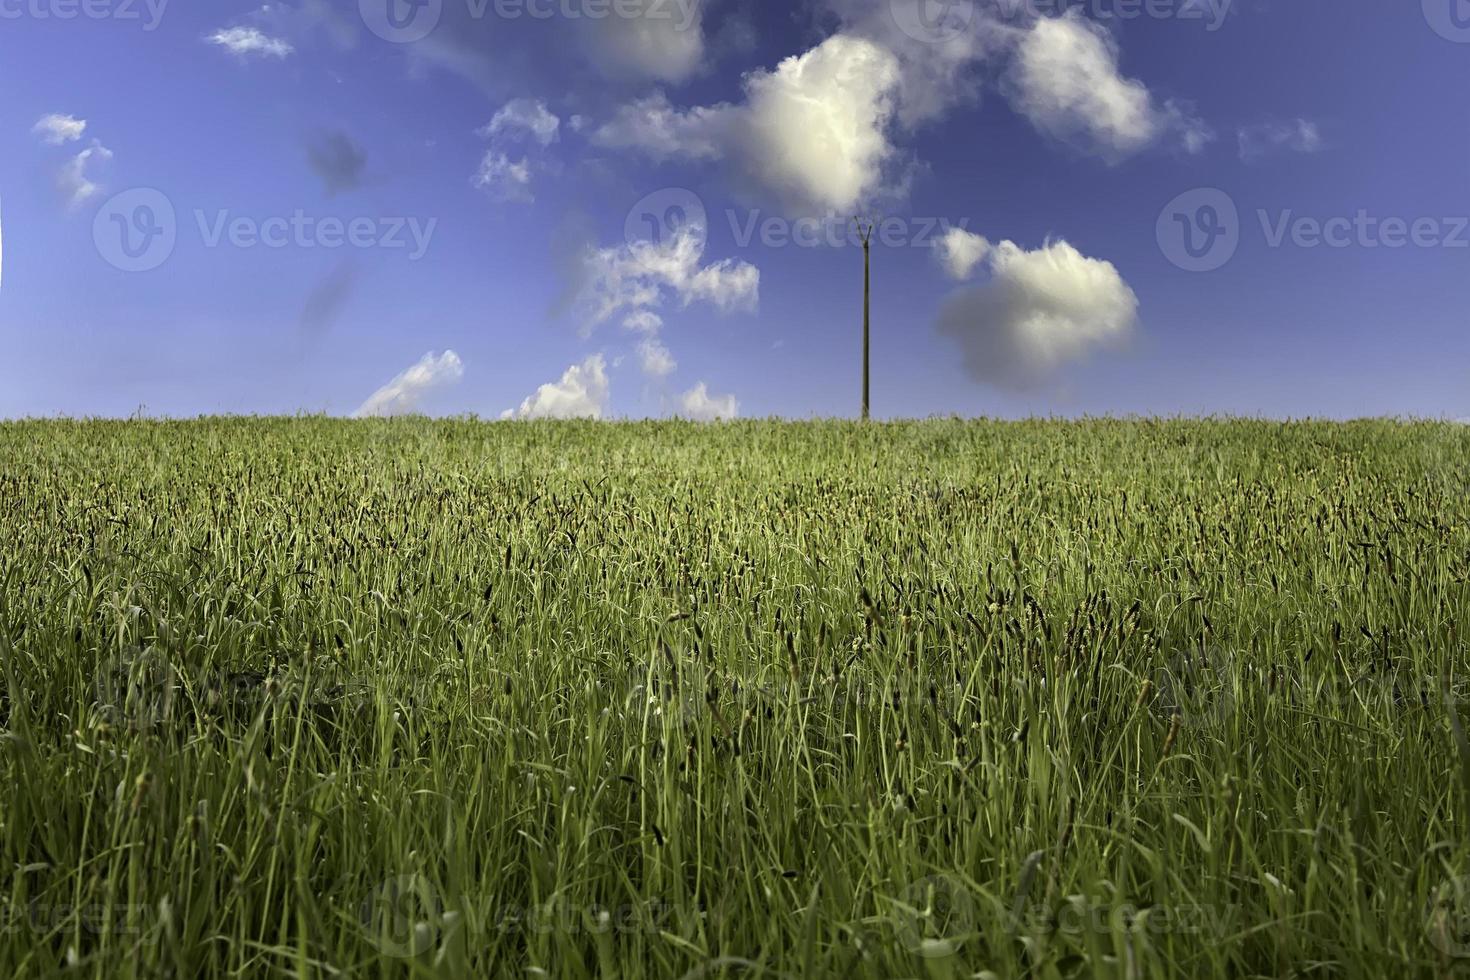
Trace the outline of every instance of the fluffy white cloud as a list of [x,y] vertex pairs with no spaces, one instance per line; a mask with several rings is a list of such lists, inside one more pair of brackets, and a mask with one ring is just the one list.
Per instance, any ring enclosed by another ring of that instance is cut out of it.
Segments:
[[953,278],[959,280],[967,279],[991,252],[992,245],[987,238],[962,228],[950,228],[940,238],[937,245],[936,257],[947,273]]
[[519,98],[506,103],[480,131],[481,135],[488,138],[503,134],[527,133],[543,146],[548,146],[557,140],[560,123],[559,117],[551,113],[544,102],[527,98]]
[[1159,105],[1144,83],[1120,75],[1118,47],[1109,31],[1073,10],[1060,17],[1041,17],[1019,40],[1010,74],[1010,93],[1012,104],[1042,132],[1058,140],[1071,141],[1110,161],[1120,160],[1172,134],[1188,152],[1199,152],[1214,134],[1184,106],[1173,101]]
[[206,38],[207,42],[224,48],[233,54],[242,58],[252,55],[282,59],[294,52],[294,47],[287,41],[267,35],[257,28],[240,26],[225,29],[221,29]]
[[[582,301],[592,324],[601,323],[625,309],[631,319],[672,297],[684,308],[697,301],[708,302],[722,312],[753,311],[758,305],[760,273],[757,268],[743,261],[728,259],[701,266],[705,245],[704,229],[687,224],[661,242],[642,240],[616,247],[588,250],[583,259]],[[645,330],[652,321],[641,317],[637,321]]]
[[457,354],[451,350],[447,350],[438,356],[431,352],[371,395],[353,414],[357,418],[398,415],[413,412],[424,395],[433,389],[457,383],[463,377],[463,365]]
[[895,151],[886,134],[895,110],[894,99],[899,77],[898,61],[889,51],[867,40],[835,35],[805,54],[787,59],[772,73],[756,73],[747,79],[748,112],[743,166],[760,183],[775,190],[786,200],[838,211],[848,211],[878,190],[884,167]]
[[96,194],[101,188],[89,177],[89,167],[95,162],[100,164],[113,158],[113,153],[99,142],[94,140],[90,147],[83,150],[64,164],[56,175],[56,186],[70,208],[78,207]]
[[513,161],[504,153],[497,150],[486,151],[472,182],[475,187],[485,191],[497,200],[507,202],[531,203],[535,200],[531,188],[531,167],[528,159]]
[[80,140],[87,126],[87,121],[67,114],[49,114],[38,121],[31,131],[49,145],[59,146],[65,143]]
[[1270,122],[1241,127],[1238,132],[1239,154],[1244,162],[1254,162],[1273,152],[1315,153],[1323,149],[1324,144],[1317,124],[1305,119],[1298,119],[1288,122]]
[[541,418],[561,419],[582,418],[601,419],[608,409],[609,385],[604,357],[599,353],[586,358],[583,362],[569,367],[558,382],[541,385],[533,395],[524,400],[518,409],[503,413],[502,418],[534,419]]
[[653,337],[648,337],[639,343],[637,350],[642,371],[651,378],[665,378],[677,369],[677,364],[668,348],[660,341]]
[[1005,240],[990,250],[990,281],[956,292],[945,302],[939,317],[939,331],[960,343],[965,368],[980,381],[1016,390],[1039,383],[1062,364],[1080,358],[1097,347],[1124,341],[1136,324],[1138,300],[1111,262],[1085,257],[1065,241],[1051,242],[1032,252]]
[[738,402],[733,395],[712,396],[709,392],[706,383],[701,381],[679,397],[679,414],[687,418],[698,421],[710,421],[735,418],[738,414]]
[[879,192],[896,151],[889,138],[901,76],[898,59],[883,46],[866,39],[837,33],[809,51],[782,61],[774,71],[759,70],[745,77],[745,102],[677,111],[660,95],[626,106],[594,134],[594,141],[604,146],[637,148],[655,158],[726,159],[735,167],[739,178],[770,194],[795,211],[848,211]]

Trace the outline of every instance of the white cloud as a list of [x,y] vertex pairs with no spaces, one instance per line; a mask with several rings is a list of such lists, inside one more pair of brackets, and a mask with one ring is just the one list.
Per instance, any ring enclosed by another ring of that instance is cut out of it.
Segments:
[[[621,246],[589,250],[583,257],[584,284],[581,297],[591,323],[601,323],[621,311],[628,310],[631,318],[663,303],[666,297],[676,299],[683,308],[697,301],[708,302],[722,312],[753,311],[758,305],[760,270],[746,262],[729,259],[700,266],[705,246],[704,229],[685,224],[661,243],[643,240]],[[641,318],[637,322],[645,325],[652,321]]]
[[601,419],[608,410],[609,387],[604,357],[599,353],[586,358],[583,362],[569,367],[558,382],[545,384],[539,387],[535,394],[524,400],[518,410],[504,412],[502,418],[534,419],[541,418],[561,419],[584,418]]
[[79,140],[87,127],[87,121],[67,114],[49,114],[38,121],[31,131],[49,145],[58,146]]
[[626,329],[647,334],[656,334],[663,326],[663,319],[651,311],[639,310],[628,315],[623,321],[623,325]]
[[877,190],[894,149],[886,133],[894,112],[894,95],[899,79],[898,61],[889,51],[867,40],[835,35],[807,53],[783,61],[773,73],[756,73],[746,80],[748,107],[744,161],[745,171],[789,201],[840,211],[852,210]]
[[1002,241],[989,253],[990,281],[957,292],[948,298],[939,314],[939,331],[959,341],[966,369],[978,380],[1006,388],[1025,388],[1042,381],[1064,363],[1081,358],[1095,348],[1126,340],[1136,325],[1138,300],[1111,262],[1085,257],[1065,241],[1050,242],[1035,251],[1027,251],[1009,241]]
[[668,348],[654,337],[646,337],[638,346],[637,350],[640,361],[640,366],[644,374],[652,378],[665,378],[677,369],[677,364]]
[[593,136],[603,146],[637,148],[657,159],[676,157],[699,160],[719,157],[731,161],[741,179],[769,193],[795,211],[849,211],[881,191],[887,167],[897,153],[889,138],[900,80],[899,62],[889,50],[867,39],[837,33],[806,53],[783,60],[774,71],[758,70],[745,77],[745,103],[676,110],[660,95],[624,107]]
[[738,402],[733,395],[711,396],[706,383],[701,381],[679,397],[679,414],[690,419],[698,421],[712,421],[722,419],[731,419],[738,416]]
[[543,146],[548,146],[557,140],[560,123],[559,118],[549,110],[544,102],[527,98],[520,98],[508,102],[492,117],[491,122],[480,130],[480,135],[487,138],[503,134],[527,133]]
[[827,5],[843,24],[843,32],[868,39],[884,47],[899,60],[900,80],[897,90],[898,122],[910,129],[946,114],[954,106],[977,99],[981,89],[979,73],[974,70],[980,63],[999,54],[1018,29],[998,20],[986,4],[929,0],[826,0]]
[[504,153],[497,150],[490,150],[485,153],[478,171],[472,179],[473,186],[484,190],[497,200],[508,202],[530,203],[535,200],[531,188],[531,167],[528,159],[513,161]]
[[675,109],[661,92],[620,107],[609,121],[593,132],[593,143],[612,148],[635,148],[657,161],[669,159],[707,160],[720,158],[732,141],[732,124],[736,111],[730,106],[698,107],[685,111]]
[[1062,16],[1040,18],[1019,40],[1010,75],[1009,93],[1014,106],[1045,134],[1063,141],[1070,141],[1112,162],[1123,159],[1172,134],[1188,152],[1199,152],[1214,134],[1182,104],[1169,101],[1160,106],[1143,82],[1120,75],[1118,45],[1108,31],[1073,10]]
[[255,27],[238,26],[219,30],[205,38],[207,42],[224,48],[236,56],[244,58],[253,55],[283,59],[294,52],[294,47],[287,41],[267,35]]
[[962,228],[950,228],[940,237],[937,247],[936,257],[949,275],[956,280],[967,279],[991,251],[992,246],[987,238]]
[[61,167],[56,176],[56,186],[70,208],[78,207],[96,194],[101,188],[89,177],[88,168],[93,162],[102,163],[110,160],[114,154],[99,142],[94,140],[90,147],[80,152]]
[[424,395],[433,389],[457,383],[463,377],[463,365],[457,354],[447,349],[442,355],[437,356],[431,352],[370,396],[353,415],[357,418],[405,414],[413,412]]
[[1238,132],[1239,156],[1245,162],[1254,162],[1273,152],[1315,153],[1323,149],[1324,145],[1318,125],[1305,119],[1298,119],[1288,122],[1269,122],[1241,127]]
[[[534,199],[532,188],[533,176],[555,162],[547,159],[546,148],[558,139],[560,120],[539,100],[522,98],[507,102],[477,134],[490,141],[490,147],[483,156],[479,169],[472,179],[472,184],[502,202],[532,203]],[[518,159],[507,152],[507,147],[519,147]]]

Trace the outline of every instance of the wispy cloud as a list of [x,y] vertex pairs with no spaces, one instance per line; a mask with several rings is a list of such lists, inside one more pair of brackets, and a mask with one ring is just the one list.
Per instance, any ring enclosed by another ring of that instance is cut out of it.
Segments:
[[68,114],[50,114],[40,119],[32,128],[32,132],[49,145],[58,146],[79,140],[87,127],[87,121]]
[[506,103],[479,132],[481,136],[488,138],[510,133],[527,133],[543,146],[547,146],[557,140],[560,124],[559,118],[551,112],[543,101],[526,98],[520,98]]
[[1241,127],[1238,132],[1239,154],[1242,161],[1252,164],[1273,153],[1297,153],[1308,154],[1321,151],[1325,146],[1317,123],[1301,118],[1289,121],[1273,121]]
[[456,384],[463,377],[463,365],[458,355],[453,350],[446,350],[441,356],[429,352],[417,363],[398,375],[371,395],[354,413],[356,418],[398,415],[414,412],[425,394],[434,389]]
[[207,42],[224,48],[234,55],[243,58],[253,55],[270,58],[283,59],[294,52],[294,47],[285,40],[267,35],[256,27],[238,26],[219,30],[206,38]]
[[490,149],[483,157],[479,168],[472,180],[473,186],[488,193],[494,199],[503,202],[530,203],[534,202],[531,167],[528,159],[513,160],[503,152]]
[[89,175],[89,169],[93,164],[106,162],[113,157],[113,153],[99,142],[94,140],[91,146],[81,151],[63,165],[56,175],[56,186],[69,207],[75,209],[97,194],[101,188]]

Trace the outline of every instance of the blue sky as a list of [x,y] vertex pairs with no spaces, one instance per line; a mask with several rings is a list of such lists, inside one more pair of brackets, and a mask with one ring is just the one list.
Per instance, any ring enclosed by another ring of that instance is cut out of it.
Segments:
[[877,416],[1163,414],[1470,416],[1470,108],[1470,5],[1461,0],[974,0],[285,0],[269,4],[148,0],[0,0],[1,416],[320,412],[640,416],[835,416],[856,414],[860,381],[861,251],[846,240],[854,212],[884,218],[874,246],[873,403]]

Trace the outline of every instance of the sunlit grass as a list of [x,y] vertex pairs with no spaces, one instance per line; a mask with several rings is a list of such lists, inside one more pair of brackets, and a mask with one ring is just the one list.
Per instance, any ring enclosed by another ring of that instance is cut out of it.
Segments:
[[0,425],[0,976],[175,976],[963,977],[1448,976],[1470,973],[1470,678],[1470,434],[1459,426],[1226,422],[604,425],[298,419]]

